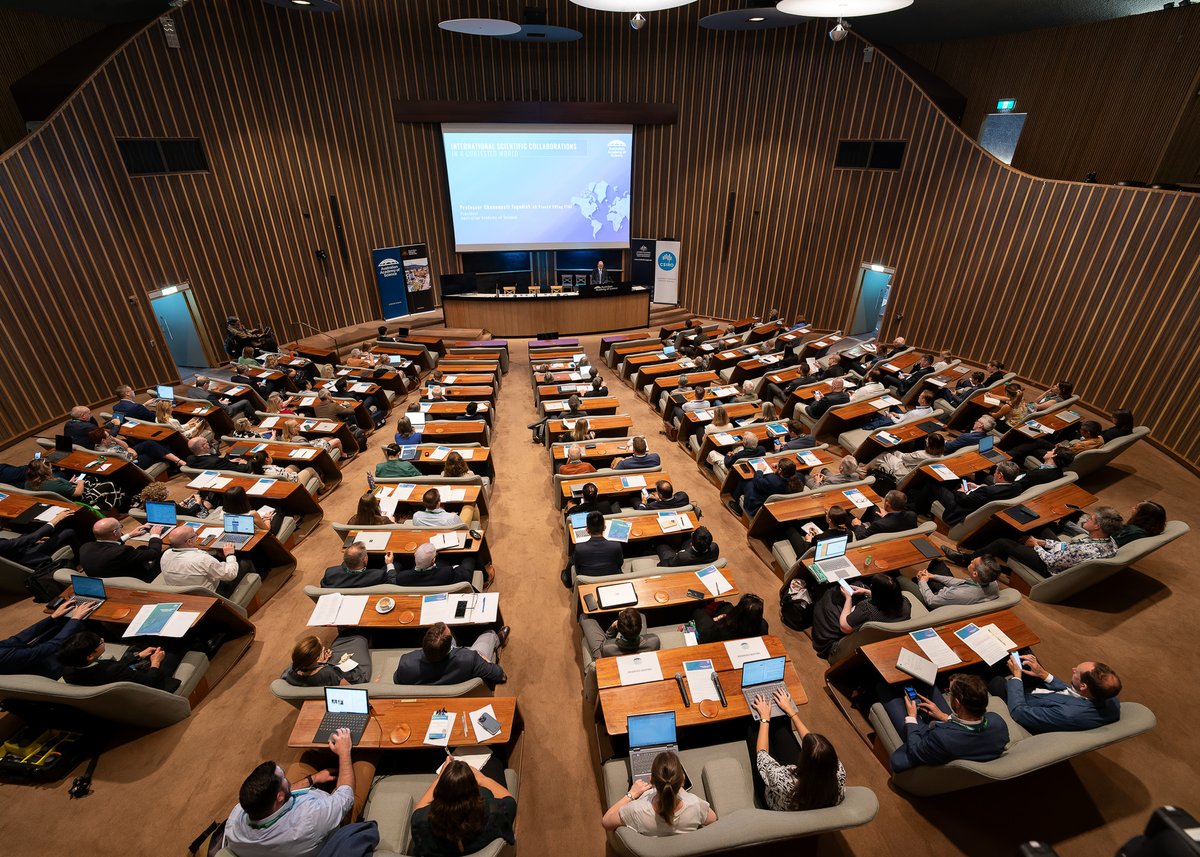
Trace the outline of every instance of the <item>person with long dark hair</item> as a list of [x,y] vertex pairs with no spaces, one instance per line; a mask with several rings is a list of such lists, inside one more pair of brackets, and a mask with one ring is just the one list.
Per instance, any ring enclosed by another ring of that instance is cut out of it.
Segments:
[[697,641],[701,643],[718,642],[764,635],[769,633],[768,623],[763,617],[763,601],[758,595],[746,592],[735,606],[723,601],[713,602],[711,614],[708,607],[697,608],[693,613],[696,629]]
[[1138,503],[1132,508],[1121,529],[1112,537],[1119,547],[1138,539],[1153,536],[1161,535],[1165,528],[1166,522],[1166,515],[1164,507],[1153,501],[1145,500]]
[[451,758],[415,807],[410,821],[415,857],[455,857],[480,850],[499,837],[511,845],[516,843],[513,827],[517,805],[514,796],[499,782],[462,761]]
[[368,491],[360,496],[355,513],[347,523],[352,526],[380,526],[394,524],[395,520],[384,515],[382,511],[378,496],[372,492]]
[[896,581],[887,573],[877,573],[867,576],[866,586],[851,586],[852,594],[848,596],[836,585],[828,586],[814,606],[812,640],[814,649],[819,656],[827,657],[839,641],[869,621],[894,622],[907,620],[911,613],[911,604],[903,595]]
[[657,755],[652,763],[650,784],[640,780],[634,782],[629,791],[607,810],[602,819],[602,827],[611,831],[626,826],[644,835],[663,836],[695,830],[714,822],[717,817],[708,802],[686,791],[684,771],[677,754],[669,750]]
[[846,773],[832,744],[822,735],[810,731],[800,718],[795,703],[785,692],[776,689],[774,701],[787,717],[773,720],[771,716],[771,700],[764,695],[757,696],[753,704],[760,721],[751,726],[748,741],[752,755],[756,793],[769,809],[777,811],[804,811],[836,806],[844,800]]

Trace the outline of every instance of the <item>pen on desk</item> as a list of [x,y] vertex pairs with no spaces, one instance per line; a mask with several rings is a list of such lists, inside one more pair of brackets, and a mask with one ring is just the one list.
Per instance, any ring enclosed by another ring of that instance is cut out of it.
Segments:
[[719,697],[722,707],[728,707],[728,703],[725,695],[717,671],[711,671],[711,678]]
[[684,680],[681,674],[677,672],[675,677],[684,705],[689,708],[691,707],[691,701],[688,694]]

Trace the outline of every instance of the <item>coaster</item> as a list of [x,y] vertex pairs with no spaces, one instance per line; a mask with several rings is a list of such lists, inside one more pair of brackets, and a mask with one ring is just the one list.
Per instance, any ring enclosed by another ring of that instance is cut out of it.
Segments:
[[397,616],[399,624],[406,625],[414,621],[416,617],[414,611],[406,610]]
[[716,717],[720,709],[720,705],[718,701],[707,699],[701,701],[699,705],[699,711],[704,718],[709,719]]
[[400,724],[394,728],[390,734],[389,739],[393,744],[399,745],[405,743],[411,736],[411,728],[406,724]]
[[112,617],[116,619],[122,619],[130,615],[132,611],[131,608],[124,607],[114,609]]
[[414,542],[410,542],[405,544],[404,548],[404,552],[407,553],[414,551],[418,545]]
[[656,602],[661,603],[666,603],[669,599],[669,594],[665,591],[660,590],[654,593],[654,598]]

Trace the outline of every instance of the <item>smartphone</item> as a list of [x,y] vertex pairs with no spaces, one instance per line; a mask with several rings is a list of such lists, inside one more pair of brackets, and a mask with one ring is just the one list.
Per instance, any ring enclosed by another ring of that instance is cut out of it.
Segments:
[[1021,661],[1019,653],[1016,651],[1010,652],[1010,657],[1012,661],[1015,665],[1018,670],[1023,670],[1023,665]]
[[40,452],[36,452],[34,458],[36,460],[40,460],[42,457],[42,453]]
[[494,717],[487,712],[483,712],[478,716],[477,721],[482,728],[494,737],[502,731],[502,724]]
[[839,579],[838,584],[847,596],[851,596],[853,594],[853,590],[847,582],[847,581],[843,579]]
[[62,605],[66,601],[65,597],[61,595],[54,599],[47,605],[47,609],[51,610],[51,611],[55,610]]
[[467,610],[468,602],[464,601],[460,601],[457,605],[454,614],[455,618],[461,618],[465,617]]
[[686,593],[689,597],[699,600],[702,600],[706,597],[704,593],[694,589],[688,589]]
[[916,692],[912,686],[905,686],[904,690],[908,697],[913,703],[917,703],[919,701]]

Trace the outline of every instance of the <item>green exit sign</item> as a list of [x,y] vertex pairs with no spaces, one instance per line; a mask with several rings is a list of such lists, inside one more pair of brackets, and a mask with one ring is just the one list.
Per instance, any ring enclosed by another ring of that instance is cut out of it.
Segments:
[[1016,106],[1016,99],[1002,99],[997,101],[997,110],[1003,112],[1010,112],[1014,110]]

